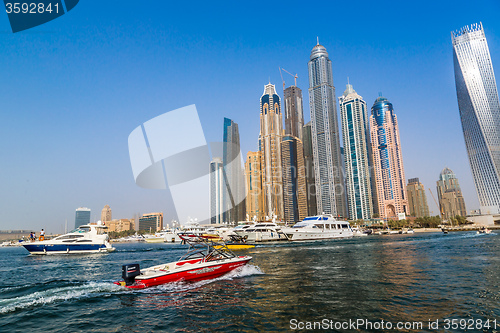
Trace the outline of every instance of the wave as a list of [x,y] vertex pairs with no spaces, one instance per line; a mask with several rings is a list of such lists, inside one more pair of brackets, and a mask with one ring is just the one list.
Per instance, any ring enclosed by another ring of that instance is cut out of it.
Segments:
[[69,285],[35,292],[25,295],[17,297],[4,299],[0,299],[0,314],[4,314],[23,309],[30,308],[36,306],[50,304],[61,301],[66,301],[75,299],[88,298],[100,295],[103,293],[121,291],[120,287],[109,282],[87,282],[81,285]]

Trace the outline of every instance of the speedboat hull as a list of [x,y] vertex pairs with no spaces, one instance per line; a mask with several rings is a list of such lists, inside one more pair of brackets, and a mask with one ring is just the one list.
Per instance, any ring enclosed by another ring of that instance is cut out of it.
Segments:
[[135,282],[128,286],[125,281],[118,281],[113,283],[132,289],[142,289],[156,286],[168,283],[182,281],[189,281],[193,282],[220,277],[231,271],[247,264],[253,258],[248,256],[240,256],[236,258],[206,262],[201,259],[196,259],[169,263],[148,268],[141,271],[141,275],[135,277]]
[[116,249],[112,247],[108,247],[104,244],[85,244],[79,245],[73,244],[69,245],[63,244],[23,244],[23,247],[27,250],[32,254],[42,255],[51,254],[71,254],[94,253],[104,253],[111,252]]

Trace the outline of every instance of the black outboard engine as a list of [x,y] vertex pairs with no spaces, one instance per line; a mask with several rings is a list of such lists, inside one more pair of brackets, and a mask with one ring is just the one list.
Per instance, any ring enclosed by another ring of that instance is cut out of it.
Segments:
[[128,286],[132,285],[135,281],[135,277],[141,274],[139,264],[128,264],[122,266],[122,277],[124,280],[127,286]]

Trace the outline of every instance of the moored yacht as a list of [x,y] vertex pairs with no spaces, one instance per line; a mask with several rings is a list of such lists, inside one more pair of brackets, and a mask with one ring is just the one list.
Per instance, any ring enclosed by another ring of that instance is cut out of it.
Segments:
[[306,217],[303,221],[296,223],[292,228],[283,228],[283,232],[287,235],[290,240],[295,241],[328,239],[347,238],[353,237],[353,232],[348,221],[338,221],[331,215],[327,214],[317,215],[318,216]]
[[232,230],[239,236],[245,237],[246,241],[256,242],[273,241],[288,240],[287,236],[283,232],[280,226],[273,222],[260,222],[246,226],[246,225],[241,228],[236,228]]
[[109,237],[106,232],[107,226],[98,223],[97,225],[92,224],[79,226],[78,228],[68,233],[49,240],[30,242],[24,243],[23,246],[32,254],[69,254],[92,253],[104,253],[111,252],[115,250],[108,241]]

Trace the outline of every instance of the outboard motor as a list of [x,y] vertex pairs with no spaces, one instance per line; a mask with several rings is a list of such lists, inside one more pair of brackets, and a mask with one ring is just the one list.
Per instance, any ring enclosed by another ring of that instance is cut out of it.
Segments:
[[122,277],[124,280],[127,286],[128,286],[132,285],[135,281],[135,277],[141,274],[139,264],[128,264],[122,266]]

